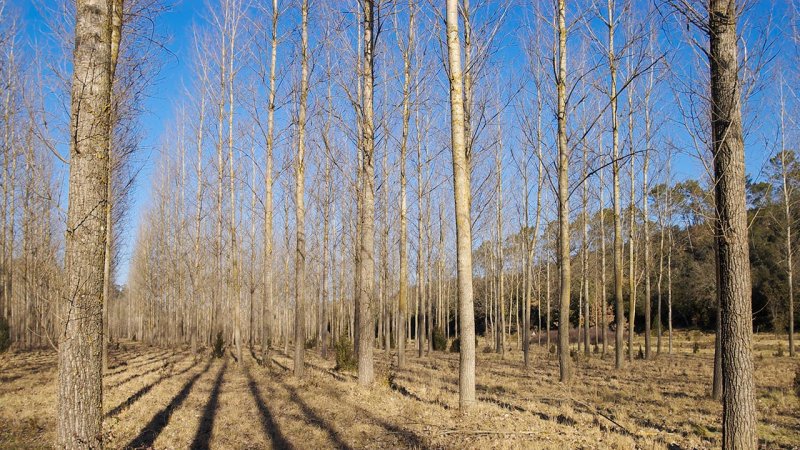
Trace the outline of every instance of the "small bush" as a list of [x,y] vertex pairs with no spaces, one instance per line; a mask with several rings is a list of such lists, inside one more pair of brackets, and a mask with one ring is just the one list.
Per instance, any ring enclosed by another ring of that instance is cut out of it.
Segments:
[[555,344],[551,344],[550,348],[549,349],[549,353],[552,354],[556,354],[557,352],[557,348]]
[[496,350],[492,347],[490,346],[486,346],[482,349],[482,353],[486,354],[491,353],[492,353]]
[[222,336],[222,331],[219,331],[217,334],[212,347],[212,353],[213,357],[218,358],[222,358],[224,354],[225,346],[224,340]]
[[10,331],[8,322],[2,317],[0,317],[0,353],[7,351],[11,347]]
[[[460,339],[461,338],[457,337],[452,342],[450,346],[450,352],[455,353],[459,353],[460,351]],[[475,337],[475,338],[475,346],[477,349],[478,341],[477,337]]]
[[335,349],[336,363],[335,370],[339,371],[348,370],[355,370],[357,367],[357,360],[354,353],[353,345],[347,337],[343,335],[334,344]]
[[433,330],[432,337],[432,347],[434,351],[447,351],[447,340],[443,332],[437,328]]
[[800,365],[798,365],[795,372],[794,384],[793,385],[794,391],[797,397],[800,398]]
[[699,353],[700,350],[700,346],[698,342],[694,342],[693,345],[693,353],[695,354]]
[[783,346],[779,344],[777,347],[777,349],[775,355],[777,357],[783,357],[784,355],[784,353]]
[[644,359],[644,352],[641,345],[639,346],[638,355],[638,359]]
[[306,339],[305,345],[305,349],[312,349],[316,347],[317,345],[317,340],[315,337],[307,340]]

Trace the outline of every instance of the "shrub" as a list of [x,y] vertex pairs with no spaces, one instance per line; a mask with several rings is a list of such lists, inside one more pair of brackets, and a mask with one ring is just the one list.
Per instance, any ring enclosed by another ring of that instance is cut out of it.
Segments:
[[549,353],[552,354],[556,354],[557,352],[557,348],[555,344],[551,344],[550,348],[549,349]]
[[225,345],[224,340],[222,336],[222,331],[219,331],[217,334],[212,347],[212,353],[213,357],[218,358],[222,358],[224,354]]
[[[459,353],[460,351],[460,339],[461,338],[457,337],[452,342],[450,346],[450,352],[455,353]],[[478,341],[477,337],[476,336],[475,339],[475,345],[477,349]]]
[[486,346],[482,349],[482,353],[486,354],[491,353],[492,353],[496,350],[491,346]]
[[447,340],[443,332],[437,328],[433,330],[432,336],[432,340],[431,344],[434,351],[447,351]]
[[800,366],[799,364],[796,368],[794,381],[794,385],[793,385],[795,393],[798,398],[800,398]]
[[695,354],[699,353],[700,347],[699,343],[698,342],[694,342],[693,345],[693,353]]
[[305,345],[305,349],[311,349],[315,348],[317,344],[317,340],[316,337],[314,337],[307,340],[306,339]]
[[638,359],[644,359],[644,355],[645,356],[641,345],[639,345],[638,355]]
[[777,357],[782,357],[784,356],[784,352],[783,347],[782,345],[778,344],[777,349],[775,355]]
[[355,356],[353,346],[349,339],[345,335],[341,335],[334,345],[335,349],[336,363],[335,370],[339,371],[346,370],[353,370],[357,368],[357,360]]
[[2,317],[0,317],[0,353],[7,351],[11,347],[10,331],[8,322]]

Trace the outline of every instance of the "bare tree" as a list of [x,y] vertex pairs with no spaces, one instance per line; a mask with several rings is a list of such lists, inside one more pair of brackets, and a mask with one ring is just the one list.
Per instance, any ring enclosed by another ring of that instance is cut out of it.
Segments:
[[373,360],[373,352],[374,332],[373,328],[374,270],[374,197],[375,193],[374,166],[374,115],[373,111],[374,65],[374,53],[377,35],[375,28],[376,6],[374,0],[364,0],[362,4],[363,24],[363,46],[362,75],[363,81],[361,134],[360,139],[362,156],[360,201],[361,205],[360,253],[361,273],[359,284],[358,361],[358,380],[360,385],[365,386],[371,385],[374,381]]
[[566,15],[566,0],[558,0],[556,15],[556,36],[557,45],[554,56],[557,63],[556,85],[557,89],[557,114],[558,124],[557,137],[558,159],[558,212],[559,234],[558,243],[559,247],[558,254],[560,281],[559,325],[558,329],[560,382],[568,382],[571,376],[569,348],[569,311],[571,291],[571,285],[569,213],[569,157],[567,145],[567,90],[566,85],[567,65],[566,42],[567,38]]
[[294,376],[301,379],[304,375],[305,323],[304,307],[305,303],[306,279],[305,265],[306,255],[305,230],[305,201],[304,197],[305,179],[305,131],[307,110],[308,84],[309,73],[308,64],[308,0],[303,0],[301,4],[301,73],[297,129],[298,149],[295,162],[295,216],[296,238],[295,273],[295,316],[294,339]]
[[474,315],[472,289],[472,247],[470,208],[470,187],[469,170],[465,139],[464,94],[464,81],[462,77],[461,50],[458,21],[459,13],[457,0],[447,0],[446,7],[447,43],[448,47],[451,118],[451,137],[453,160],[454,194],[457,236],[457,260],[460,337],[459,404],[462,411],[470,409],[475,404],[475,346]]
[[413,0],[408,0],[409,19],[405,45],[401,45],[401,53],[403,61],[402,120],[402,131],[400,145],[400,212],[399,261],[400,281],[398,299],[397,339],[398,367],[403,368],[405,364],[405,323],[407,315],[408,293],[408,230],[406,180],[406,167],[407,147],[409,132],[411,92],[413,50],[415,45],[415,37],[416,27],[415,22],[416,8]]
[[102,448],[102,380],[103,292],[106,216],[108,189],[108,158],[111,117],[111,35],[112,2],[105,0],[79,0],[76,5],[75,42],[72,83],[69,202],[67,224],[65,261],[67,286],[60,310],[63,327],[60,334],[58,358],[59,378],[57,445],[61,448]]
[[722,313],[721,334],[723,398],[723,448],[738,449],[756,448],[757,442],[755,389],[752,351],[752,315],[747,216],[745,193],[744,141],[743,137],[736,28],[740,12],[736,0],[711,0],[708,15],[709,53],[711,92],[711,119],[713,142],[716,221],[716,236]]
[[272,14],[270,40],[270,60],[268,96],[268,110],[266,148],[264,219],[264,296],[262,308],[262,364],[269,366],[271,362],[270,349],[273,332],[272,328],[273,306],[273,294],[274,290],[273,281],[273,249],[274,245],[273,224],[273,164],[274,142],[274,115],[276,107],[276,60],[278,40],[278,21],[279,17],[278,0],[272,0]]

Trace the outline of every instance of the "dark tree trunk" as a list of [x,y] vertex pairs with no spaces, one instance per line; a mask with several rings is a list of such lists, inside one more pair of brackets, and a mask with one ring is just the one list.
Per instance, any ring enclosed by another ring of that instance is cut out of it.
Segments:
[[752,313],[747,218],[745,191],[744,148],[738,73],[737,43],[736,26],[738,13],[735,0],[712,0],[710,4],[709,30],[710,34],[710,68],[716,213],[721,321],[720,329],[723,390],[723,449],[752,449],[757,447],[755,391],[752,354]]

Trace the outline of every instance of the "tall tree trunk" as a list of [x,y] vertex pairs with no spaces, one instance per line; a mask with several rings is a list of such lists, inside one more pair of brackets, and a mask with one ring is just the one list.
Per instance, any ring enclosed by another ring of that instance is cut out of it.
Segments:
[[401,50],[403,61],[403,71],[402,130],[400,148],[400,229],[399,255],[400,259],[400,280],[398,298],[398,336],[397,341],[398,367],[402,369],[405,365],[405,353],[406,329],[405,324],[407,315],[409,271],[408,250],[408,235],[406,162],[407,154],[407,144],[409,135],[411,82],[411,61],[415,35],[415,16],[416,10],[413,0],[409,0],[408,4],[409,12],[409,22],[407,36],[407,46]]
[[590,312],[589,289],[589,259],[588,236],[588,170],[589,166],[588,159],[588,147],[584,144],[583,161],[583,197],[582,226],[583,230],[582,243],[582,271],[583,295],[585,303],[584,326],[584,353],[588,356],[590,353]]
[[[241,302],[240,295],[241,283],[239,271],[239,250],[237,240],[236,205],[235,166],[233,143],[234,97],[234,88],[235,74],[234,70],[235,52],[235,45],[238,17],[231,17],[227,76],[228,100],[228,149],[230,185],[230,201],[231,209],[230,213],[231,239],[231,263],[232,267],[231,276],[232,299],[235,303],[234,337],[235,341],[237,358],[239,363],[243,363],[241,321]],[[236,15],[240,12],[231,10],[225,14]]]
[[470,172],[465,135],[464,81],[462,75],[460,40],[458,26],[458,0],[446,0],[446,22],[449,68],[451,119],[451,139],[453,160],[454,194],[457,240],[457,273],[458,281],[460,348],[459,391],[459,406],[463,412],[475,405],[475,341],[472,272],[472,247],[470,208]]
[[203,178],[203,141],[206,103],[205,102],[207,75],[205,71],[206,66],[202,66],[203,73],[202,84],[200,95],[200,103],[197,133],[196,138],[196,154],[197,158],[196,162],[195,171],[196,183],[195,204],[194,268],[192,278],[193,311],[192,318],[192,324],[190,330],[190,337],[192,353],[196,355],[197,345],[197,335],[199,331],[199,306],[197,303],[202,297],[200,285],[201,267],[202,260],[201,255],[202,210],[203,190],[204,179]]
[[262,365],[271,366],[270,347],[272,343],[273,326],[272,322],[273,318],[273,249],[274,245],[273,224],[273,163],[274,141],[274,122],[276,87],[276,61],[278,37],[278,23],[279,15],[278,0],[272,0],[272,23],[271,32],[268,106],[266,154],[265,181],[264,261],[264,295],[262,309]]
[[629,159],[630,165],[630,193],[628,239],[628,269],[629,297],[628,344],[628,360],[632,362],[634,353],[635,320],[636,302],[636,291],[637,287],[635,270],[636,266],[634,238],[635,232],[635,189],[636,185],[635,180],[635,163],[633,105],[633,93],[632,88],[629,88],[628,97],[628,128],[630,151]]
[[739,13],[735,0],[711,0],[709,21],[710,41],[709,59],[711,87],[715,196],[718,254],[722,314],[721,337],[722,345],[723,393],[722,446],[726,449],[751,449],[757,447],[755,387],[752,353],[752,313],[745,183],[744,150],[738,70],[736,27]]
[[113,138],[113,129],[116,119],[116,99],[113,91],[119,54],[123,15],[123,0],[112,0],[111,29],[111,50],[110,54],[111,62],[110,76],[111,78],[109,140],[109,145],[107,163],[108,178],[107,189],[106,220],[105,254],[104,259],[103,302],[103,371],[107,370],[108,365],[109,319],[108,311],[111,282],[111,266],[112,254],[111,243],[113,235],[112,230],[113,182],[112,184],[114,165]]
[[785,103],[783,91],[783,84],[780,85],[780,132],[781,136],[780,169],[784,209],[786,237],[785,245],[788,299],[789,356],[795,357],[794,334],[794,300],[793,277],[793,256],[792,231],[793,215],[791,211],[791,201],[793,190],[790,186],[789,179],[791,169],[787,165],[789,164],[785,141]]
[[374,272],[374,120],[373,112],[374,62],[374,47],[376,36],[374,32],[375,5],[373,0],[364,0],[362,4],[364,25],[362,73],[363,79],[363,121],[361,125],[361,135],[363,156],[362,169],[362,208],[361,245],[360,251],[361,265],[358,336],[359,341],[358,356],[358,383],[363,386],[369,386],[374,382],[373,357],[374,331],[373,326]]
[[302,23],[301,27],[301,72],[298,120],[298,149],[295,164],[295,207],[296,239],[295,274],[295,316],[294,339],[294,376],[298,378],[304,378],[305,322],[305,299],[306,285],[305,260],[306,256],[305,239],[305,197],[304,193],[305,181],[305,130],[307,110],[308,84],[308,0],[303,0],[301,8]]
[[498,284],[497,296],[499,317],[496,324],[497,328],[496,352],[500,354],[502,360],[505,358],[505,336],[506,332],[504,271],[503,230],[502,210],[503,206],[502,187],[502,131],[499,116],[498,114],[498,141],[496,145],[496,159],[495,163],[496,179],[495,196],[496,194],[497,256]]
[[608,17],[607,21],[609,46],[608,53],[611,88],[610,93],[612,133],[612,175],[614,210],[614,265],[615,309],[615,369],[621,369],[623,364],[624,314],[623,307],[623,243],[621,217],[621,206],[619,160],[619,134],[617,88],[617,75],[616,56],[614,48],[614,40],[616,19],[614,14],[615,0],[608,0]]
[[58,448],[102,448],[102,354],[103,332],[103,286],[107,197],[108,193],[108,157],[111,116],[111,30],[112,3],[107,0],[78,0],[76,5],[75,48],[73,54],[73,67],[71,109],[69,196],[65,253],[66,291],[69,295],[63,298],[61,309],[63,324],[59,341],[58,358],[59,380],[57,442]]
[[607,350],[607,333],[608,329],[607,318],[607,303],[606,288],[607,284],[606,275],[606,241],[605,216],[605,198],[604,200],[605,187],[604,176],[605,170],[601,169],[600,172],[599,189],[600,229],[601,251],[601,287],[600,299],[601,305],[601,321],[600,325],[602,328],[601,334],[602,344],[602,356],[605,357]]
[[557,67],[557,114],[558,128],[557,135],[558,157],[558,199],[559,247],[558,256],[560,276],[559,329],[559,356],[560,382],[567,382],[571,378],[569,344],[569,316],[571,293],[571,269],[569,237],[569,171],[568,167],[569,159],[567,144],[566,78],[567,72],[566,38],[567,32],[565,16],[566,16],[566,0],[558,0],[557,7]]

